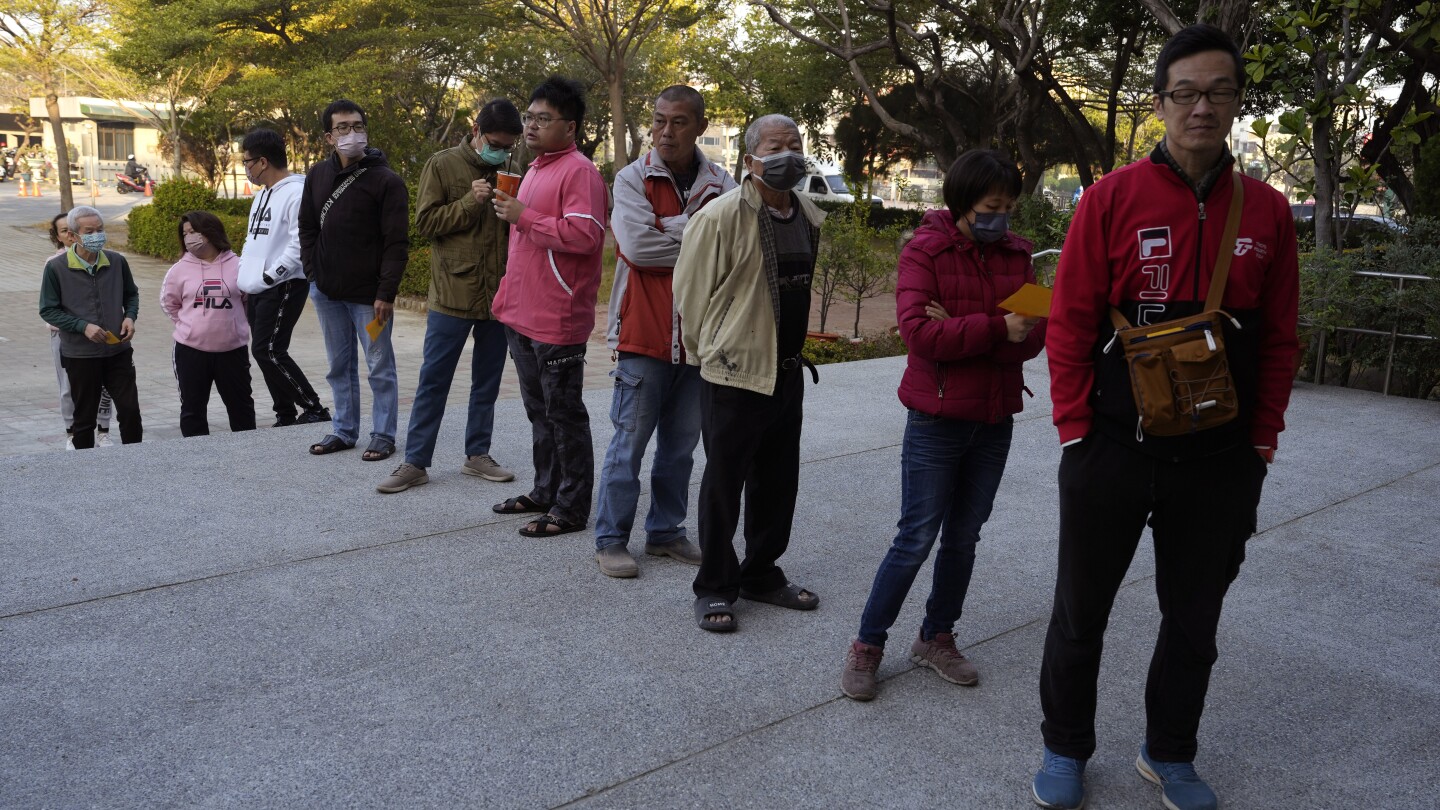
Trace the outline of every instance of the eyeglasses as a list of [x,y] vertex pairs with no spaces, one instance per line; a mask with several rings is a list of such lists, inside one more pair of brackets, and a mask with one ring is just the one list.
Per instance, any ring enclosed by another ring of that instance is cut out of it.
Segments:
[[362,123],[356,123],[352,124],[343,122],[333,126],[331,131],[340,134],[348,134],[352,132],[357,133],[366,133],[366,126]]
[[247,167],[252,163],[262,159],[263,156],[259,156],[255,157],[247,158],[242,158],[242,166]]
[[521,120],[523,125],[528,127],[532,125],[540,129],[544,129],[557,121],[571,119],[558,118],[548,115],[533,115],[527,112],[521,115]]
[[1177,105],[1190,106],[1197,104],[1203,96],[1210,104],[1221,105],[1233,102],[1239,97],[1240,91],[1234,88],[1220,88],[1204,91],[1189,88],[1172,91],[1161,91],[1156,94],[1163,98],[1168,97]]
[[[508,154],[513,152],[516,146],[515,144],[504,146],[496,144],[487,137],[482,137],[482,139],[485,144],[491,148],[504,152]],[[546,124],[539,124],[542,128]]]

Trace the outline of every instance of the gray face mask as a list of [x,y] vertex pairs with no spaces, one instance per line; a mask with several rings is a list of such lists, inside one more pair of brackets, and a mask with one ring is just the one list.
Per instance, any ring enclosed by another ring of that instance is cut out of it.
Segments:
[[751,156],[762,163],[763,169],[758,178],[769,188],[779,191],[787,191],[793,188],[806,173],[805,159],[802,154],[791,151],[785,151],[762,157]]
[[1009,213],[995,212],[986,213],[976,212],[975,221],[969,226],[975,241],[984,244],[997,242],[1004,237],[1009,228]]

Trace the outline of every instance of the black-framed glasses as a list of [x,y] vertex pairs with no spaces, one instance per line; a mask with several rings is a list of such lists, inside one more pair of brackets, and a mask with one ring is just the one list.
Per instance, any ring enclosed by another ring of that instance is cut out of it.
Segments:
[[546,114],[536,115],[527,112],[521,115],[521,120],[523,125],[528,127],[532,125],[540,129],[545,129],[557,121],[566,120],[571,119],[559,118]]
[[351,124],[347,122],[342,122],[333,126],[331,131],[340,134],[348,134],[352,132],[362,134],[366,132],[366,126],[362,123],[357,123]]
[[[513,152],[517,145],[514,143],[508,146],[499,145],[490,140],[488,137],[482,136],[482,141],[489,147],[509,154]],[[541,127],[546,126],[542,124]]]
[[242,157],[242,166],[248,169],[250,164],[259,160],[264,156],[255,156],[257,157],[245,158]]
[[1189,88],[1170,91],[1161,91],[1156,94],[1163,98],[1167,97],[1177,105],[1190,106],[1197,104],[1203,96],[1210,104],[1219,105],[1232,103],[1240,96],[1240,90],[1233,88],[1218,88],[1205,91]]

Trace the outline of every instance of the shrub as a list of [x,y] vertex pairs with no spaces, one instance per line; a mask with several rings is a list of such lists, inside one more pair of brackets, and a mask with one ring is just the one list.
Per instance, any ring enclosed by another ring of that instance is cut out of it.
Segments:
[[[926,211],[919,209],[895,208],[877,208],[873,206],[863,205],[867,212],[865,220],[874,230],[881,231],[896,226],[904,230],[913,230],[919,226]],[[814,201],[816,206],[829,215],[847,211],[853,204],[825,200],[827,201]]]
[[407,264],[398,289],[399,294],[427,298],[431,279],[431,269],[430,265],[431,251],[430,245],[427,243],[417,248],[412,244],[408,256]]
[[842,341],[825,341],[807,338],[805,342],[802,354],[814,364],[818,365],[903,355],[908,352],[899,334],[894,332],[870,337],[858,342]]
[[202,210],[216,214],[224,227],[233,250],[238,254],[242,251],[247,232],[249,200],[243,201],[246,207],[237,214],[231,200],[218,200],[209,186],[202,182],[184,179],[166,181],[156,188],[155,195],[151,203],[136,206],[129,212],[127,249],[170,261],[178,259],[180,252],[176,224],[181,216],[189,211]]

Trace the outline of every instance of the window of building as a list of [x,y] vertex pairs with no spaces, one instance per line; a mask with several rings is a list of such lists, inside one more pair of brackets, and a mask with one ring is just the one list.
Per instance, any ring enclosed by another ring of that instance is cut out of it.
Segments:
[[699,139],[702,146],[721,146],[721,138],[713,136],[703,136]]
[[103,160],[118,161],[126,160],[129,155],[134,153],[134,126],[130,124],[118,124],[100,123],[97,132],[99,159]]

